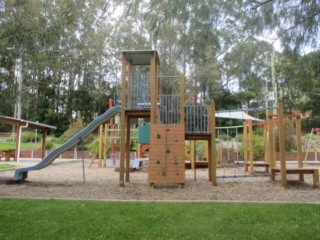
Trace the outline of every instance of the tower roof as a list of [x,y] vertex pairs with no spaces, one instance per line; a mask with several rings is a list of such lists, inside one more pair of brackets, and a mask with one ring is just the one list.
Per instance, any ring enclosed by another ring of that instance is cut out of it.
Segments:
[[123,54],[125,54],[127,62],[130,62],[132,66],[133,65],[150,65],[150,56],[153,54],[155,54],[156,60],[159,64],[159,56],[157,50],[131,50],[127,51],[123,51]]

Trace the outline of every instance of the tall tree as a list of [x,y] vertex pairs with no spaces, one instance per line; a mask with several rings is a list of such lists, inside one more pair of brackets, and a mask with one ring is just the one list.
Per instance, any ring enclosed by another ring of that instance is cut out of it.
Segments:
[[269,34],[275,33],[276,35],[274,40],[281,39],[282,44],[287,49],[296,50],[302,50],[307,45],[315,48],[319,47],[319,37],[320,15],[320,2],[317,0],[290,0],[286,1],[276,0],[245,0],[245,11],[251,18],[247,23],[250,28],[254,29],[256,34],[264,33]]
[[268,43],[264,41],[260,41],[254,38],[248,38],[245,42],[235,47],[228,53],[224,56],[224,67],[225,77],[229,80],[227,81],[235,91],[237,88],[240,93],[238,98],[242,99],[242,102],[249,106],[250,100],[255,99],[258,101],[264,101],[267,93],[266,85],[267,86],[266,82],[271,79],[270,64],[270,54],[272,51],[272,46]]
[[[114,6],[112,1],[99,0],[94,2],[86,0],[77,1],[71,0],[62,1],[58,0],[50,1],[43,0],[39,1],[24,1],[8,0],[0,2],[0,12],[0,39],[1,49],[0,53],[1,75],[1,97],[5,95],[6,103],[15,101],[15,96],[22,97],[22,117],[53,124],[71,121],[76,112],[84,111],[82,116],[86,113],[85,122],[90,121],[93,117],[94,113],[103,111],[107,106],[107,98],[104,92],[108,87],[111,69],[109,59],[115,55],[113,51],[106,48],[106,42],[110,41],[112,28],[110,27],[113,19],[109,19],[109,15],[113,12]],[[21,92],[14,81],[17,77],[17,63],[21,64],[23,87]],[[86,95],[90,96],[90,101],[83,102],[77,97],[78,91],[86,91]],[[4,104],[3,114],[12,115],[13,110],[6,106],[12,106],[12,104]],[[56,120],[63,117],[63,121]]]
[[235,44],[242,39],[245,34],[241,22],[245,16],[240,8],[241,1],[206,0],[194,1],[177,1],[173,3],[170,1],[162,1],[147,0],[143,1],[133,1],[127,7],[126,13],[136,16],[142,14],[147,21],[148,31],[153,43],[154,47],[159,50],[163,59],[161,60],[169,66],[177,65],[190,80],[188,85],[191,91],[201,91],[204,98],[207,97],[213,98],[217,89],[221,89],[220,66],[219,68],[218,57],[222,55]]

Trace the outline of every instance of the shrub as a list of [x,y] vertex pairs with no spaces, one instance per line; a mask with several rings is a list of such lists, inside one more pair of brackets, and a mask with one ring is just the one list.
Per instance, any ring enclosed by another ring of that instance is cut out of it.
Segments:
[[41,138],[40,137],[40,133],[39,135],[38,133],[36,138],[35,132],[27,131],[23,132],[22,131],[21,138],[21,142],[26,143],[31,142],[35,142],[35,139],[38,143],[39,142]]
[[257,130],[253,131],[253,134],[256,136],[263,136],[264,135],[264,131],[261,129],[255,129]]
[[[57,139],[57,143],[62,144],[66,143],[69,139],[70,139],[81,130],[77,129],[69,129],[62,135]],[[85,138],[84,141],[84,148],[86,148],[86,145],[90,144],[95,138],[94,134],[91,134]]]
[[[285,150],[287,151],[291,151],[295,149],[296,149],[296,136],[293,129],[287,124],[286,123],[285,128],[286,126],[284,139],[285,143]],[[275,137],[276,151],[279,151],[279,134],[278,129],[275,129]]]
[[227,134],[223,133],[222,132],[219,136],[219,139],[222,139],[224,141],[231,140],[231,139],[230,135],[228,138]]
[[91,153],[94,154],[98,153],[99,145],[99,138],[96,138],[89,144],[88,148]]
[[[265,144],[263,140],[263,137],[260,137],[256,136],[254,140],[253,155],[253,156],[255,160],[261,158],[265,155]],[[242,142],[238,147],[238,152],[243,158],[244,154],[244,145]]]
[[263,157],[265,154],[265,144],[262,142],[258,142],[260,143],[254,144],[254,159],[258,159]]
[[45,146],[46,150],[50,150],[54,148],[55,145],[53,140],[48,140],[47,139],[46,144]]
[[243,134],[238,134],[238,138],[237,136],[238,140],[238,142],[243,142],[244,138]]

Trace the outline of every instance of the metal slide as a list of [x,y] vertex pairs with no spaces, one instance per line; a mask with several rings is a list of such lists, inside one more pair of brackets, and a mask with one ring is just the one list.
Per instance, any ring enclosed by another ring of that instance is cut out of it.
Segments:
[[71,148],[77,144],[83,139],[93,132],[99,126],[116,114],[120,112],[121,108],[120,106],[115,106],[106,111],[106,112],[97,118],[95,119],[87,126],[78,133],[71,138],[64,144],[55,149],[48,154],[42,161],[35,165],[30,167],[19,168],[15,170],[14,177],[14,181],[20,181],[26,179],[28,174],[28,171],[37,170],[47,167],[49,165],[61,154],[67,150]]

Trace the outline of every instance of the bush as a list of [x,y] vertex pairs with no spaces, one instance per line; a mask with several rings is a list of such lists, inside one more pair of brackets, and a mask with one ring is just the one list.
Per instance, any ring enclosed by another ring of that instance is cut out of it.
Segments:
[[[253,152],[253,156],[255,160],[261,158],[265,155],[265,144],[263,140],[263,137],[255,136],[254,143]],[[243,158],[244,154],[244,145],[242,142],[238,147],[238,152]]]
[[301,127],[303,132],[310,132],[312,128],[318,128],[320,125],[320,117],[314,116],[312,118],[304,119],[301,121],[301,125],[303,125]]
[[260,143],[254,144],[254,159],[258,159],[263,157],[265,154],[265,144],[261,142]]
[[54,148],[55,145],[53,140],[48,140],[47,139],[46,144],[45,146],[46,150],[50,150]]
[[[227,136],[227,134],[222,133],[219,135],[219,139],[222,139],[224,141],[231,140],[231,137],[229,136]],[[218,135],[217,136],[218,138]]]
[[31,142],[35,142],[35,139],[38,143],[39,142],[41,138],[40,137],[40,133],[39,135],[38,133],[36,138],[35,132],[27,131],[23,132],[22,131],[21,138],[21,142],[26,143]]
[[[319,136],[315,133],[314,133],[311,138],[313,140],[318,140]],[[309,140],[311,135],[311,133],[307,133],[307,134],[303,136],[304,139]]]
[[88,147],[89,151],[93,154],[97,154],[98,153],[99,145],[99,138],[95,138],[89,145]]
[[[291,151],[296,149],[296,136],[293,128],[288,124],[286,124],[285,127],[286,128],[285,131],[284,142],[285,140],[285,150],[287,151]],[[279,146],[279,133],[278,129],[275,129],[275,137],[276,151],[280,151]]]
[[[57,139],[57,143],[62,144],[66,143],[69,139],[70,139],[76,134],[82,130],[82,128],[71,128],[66,131]],[[95,138],[94,134],[91,134],[85,138],[84,141],[84,146],[85,146],[91,143]]]
[[261,129],[255,129],[257,130],[253,131],[253,134],[256,136],[263,136],[264,135],[264,131]]

